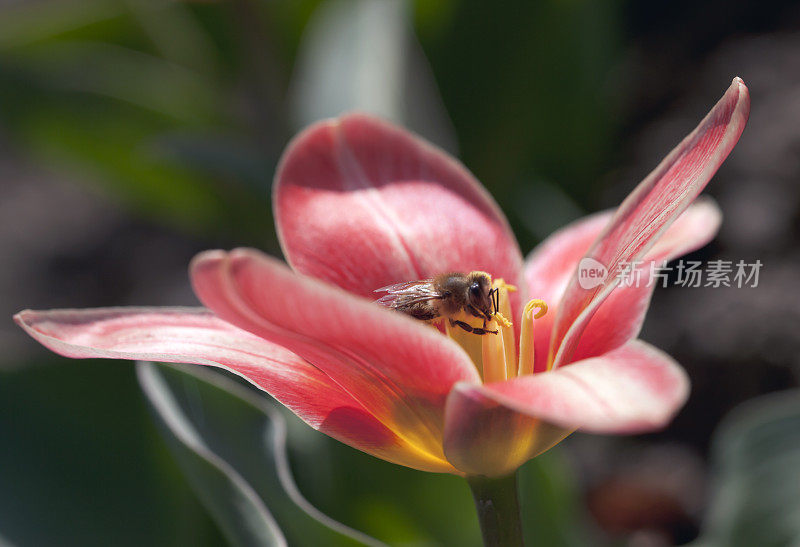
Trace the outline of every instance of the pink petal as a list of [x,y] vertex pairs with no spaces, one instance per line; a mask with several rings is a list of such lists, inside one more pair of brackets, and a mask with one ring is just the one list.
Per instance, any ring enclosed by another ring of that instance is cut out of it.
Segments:
[[534,365],[534,372],[542,372],[546,370],[552,329],[558,310],[558,306],[564,291],[580,260],[611,219],[612,211],[605,211],[582,218],[553,233],[530,254],[525,263],[524,276],[529,298],[543,299],[549,306],[548,313],[536,321],[534,331],[535,340],[534,347],[535,354]]
[[[576,221],[550,236],[528,256],[525,267],[525,279],[530,297],[543,299],[549,304],[549,312],[535,323],[535,372],[543,372],[546,367],[554,320],[557,315],[559,302],[580,261],[611,219],[612,211],[603,211]],[[644,277],[639,287],[617,287],[598,309],[582,336],[573,359],[577,360],[605,353],[636,337],[641,328],[655,284],[648,288]],[[664,234],[647,254],[644,260],[660,262],[673,259],[704,246],[717,234],[722,218],[721,212],[711,198],[700,198],[687,209]]]
[[335,284],[353,293],[372,298],[375,289],[395,283],[431,277],[444,272],[482,270],[513,284],[521,280],[522,258],[517,243],[501,210],[482,186],[461,164],[441,150],[403,129],[364,114],[352,114],[312,125],[290,143],[280,163],[274,185],[275,218],[285,256],[295,270]]
[[121,359],[200,364],[226,369],[244,378],[273,396],[313,427],[358,449],[399,464],[431,471],[452,471],[447,463],[431,456],[424,456],[376,419],[372,414],[324,373],[289,351],[230,325],[203,308],[108,308],[103,309],[37,311],[27,310],[15,315],[16,322],[38,341],[50,349],[66,357]]
[[445,398],[457,381],[480,382],[475,367],[461,348],[431,327],[316,280],[295,274],[282,263],[253,250],[239,249],[231,252],[213,251],[203,253],[194,260],[191,271],[194,288],[201,301],[226,321],[295,352],[325,373],[388,427],[423,452],[442,457],[441,434]]
[[749,94],[743,82],[736,77],[730,88],[696,129],[676,148],[659,165],[628,197],[619,208],[611,221],[587,255],[609,268],[606,283],[589,291],[580,287],[576,276],[572,278],[563,298],[555,324],[551,351],[555,350],[555,366],[570,362],[582,333],[600,304],[604,301],[619,282],[618,274],[625,264],[641,259],[654,243],[691,203],[708,182],[733,148],[744,128],[749,112]]
[[712,240],[718,231],[722,220],[722,213],[712,200],[701,198],[691,205],[668,229],[644,257],[639,281],[631,286],[616,287],[598,307],[596,312],[589,321],[577,344],[577,347],[570,361],[576,361],[601,355],[616,348],[637,337],[642,327],[652,294],[659,282],[658,278],[650,280],[650,261],[654,262],[656,266],[702,247]]
[[[488,473],[508,453],[507,461],[524,461],[523,456],[543,451],[568,432],[576,428],[597,433],[635,433],[662,428],[684,403],[688,395],[689,385],[685,372],[668,355],[641,341],[635,340],[603,356],[589,359],[545,373],[522,376],[509,381],[482,385],[458,384],[448,402],[445,439],[445,451],[449,460],[464,472],[465,461],[469,472]],[[513,417],[514,412],[529,417],[528,426],[534,430],[523,435],[524,428],[509,425],[526,423],[522,416]]]

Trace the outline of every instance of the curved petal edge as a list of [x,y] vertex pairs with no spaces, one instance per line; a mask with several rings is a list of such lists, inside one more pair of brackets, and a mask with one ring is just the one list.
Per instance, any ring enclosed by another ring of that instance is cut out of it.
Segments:
[[204,308],[105,308],[99,309],[38,311],[26,310],[15,315],[16,322],[37,341],[58,354],[73,358],[99,358],[199,364],[225,369],[241,377],[273,396],[312,427],[358,449],[395,463],[429,471],[452,471],[452,467],[441,459],[425,453],[407,443],[324,373],[292,352],[231,325]]
[[667,354],[640,340],[634,340],[602,356],[588,359],[548,372],[520,377],[510,381],[469,387],[506,408],[560,427],[607,434],[630,434],[656,430],[664,427],[684,404],[689,395],[689,380],[683,369]]
[[606,228],[586,255],[606,267],[607,273],[602,285],[585,289],[580,286],[577,271],[572,278],[562,300],[553,330],[551,357],[556,367],[571,360],[582,332],[600,304],[606,299],[619,282],[620,274],[627,264],[640,260],[705,187],[734,147],[743,131],[749,114],[750,104],[749,93],[741,78],[735,78],[724,95],[701,122],[636,188],[623,202]]
[[273,186],[273,202],[280,241],[288,262],[299,272],[327,281],[361,296],[372,297],[374,289],[400,282],[428,278],[444,272],[482,270],[516,285],[521,280],[522,255],[505,216],[489,193],[462,164],[440,149],[402,128],[366,114],[352,113],[335,119],[321,121],[309,127],[292,140],[281,158]]

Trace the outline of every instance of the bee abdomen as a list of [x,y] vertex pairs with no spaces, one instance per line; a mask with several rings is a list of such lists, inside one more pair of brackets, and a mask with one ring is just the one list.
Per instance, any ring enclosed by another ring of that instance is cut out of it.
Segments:
[[425,303],[418,303],[409,307],[404,310],[406,313],[419,320],[428,321],[439,317],[439,314],[435,308],[429,304]]

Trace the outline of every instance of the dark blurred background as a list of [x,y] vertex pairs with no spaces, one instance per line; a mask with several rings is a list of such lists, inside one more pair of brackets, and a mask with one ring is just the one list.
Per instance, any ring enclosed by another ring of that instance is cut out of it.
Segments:
[[[733,1],[513,0],[491,8],[483,1],[236,0],[211,2],[163,0],[1,0],[0,5],[0,301],[6,321],[0,323],[0,535],[12,545],[105,545],[112,536],[116,545],[225,545],[225,540],[172,461],[153,426],[129,362],[70,362],[46,352],[12,323],[10,316],[21,309],[123,305],[196,305],[185,271],[194,253],[212,247],[256,246],[279,256],[269,198],[274,165],[288,139],[308,122],[358,107],[406,125],[458,156],[490,190],[511,221],[525,254],[557,227],[587,213],[616,205],[705,114],[738,74],[749,86],[752,98],[751,120],[740,142],[708,188],[726,215],[718,239],[689,259],[763,262],[758,288],[669,288],[657,290],[641,337],[672,354],[688,371],[694,385],[689,403],[665,432],[634,438],[605,438],[577,435],[535,464],[569,510],[563,527],[580,527],[586,534],[558,533],[543,544],[608,544],[658,545],[693,541],[708,513],[713,462],[710,442],[722,417],[743,400],[797,386],[800,357],[800,4],[789,0]],[[396,545],[460,544],[478,537],[467,490],[453,478],[424,475],[370,459],[294,424],[289,437],[296,463],[312,456],[318,467],[295,464],[296,477],[306,495],[323,509]]]

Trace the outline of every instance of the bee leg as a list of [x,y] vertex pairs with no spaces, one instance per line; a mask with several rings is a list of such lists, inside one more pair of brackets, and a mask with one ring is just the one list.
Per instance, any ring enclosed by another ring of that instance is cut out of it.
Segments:
[[[483,328],[481,329],[477,329],[473,328],[473,332],[477,334],[485,334],[489,333],[496,334],[499,332],[496,330],[490,330],[486,328],[487,326],[487,321],[491,319],[490,317],[484,317],[483,320]],[[477,331],[482,331],[480,332]]]
[[450,323],[453,327],[457,326],[466,331],[478,335],[495,334],[495,335],[499,332],[495,330],[488,330],[484,328],[474,327],[464,322],[458,320],[450,319]]

